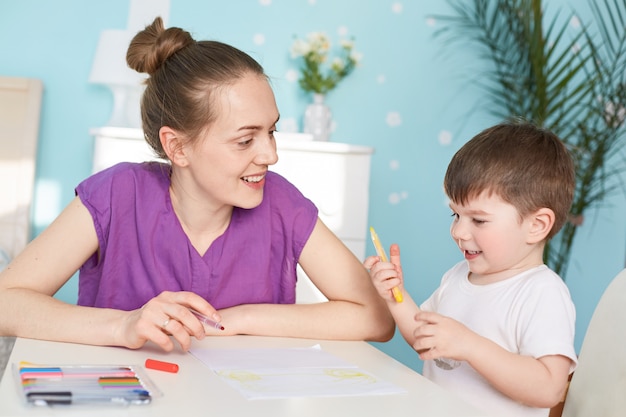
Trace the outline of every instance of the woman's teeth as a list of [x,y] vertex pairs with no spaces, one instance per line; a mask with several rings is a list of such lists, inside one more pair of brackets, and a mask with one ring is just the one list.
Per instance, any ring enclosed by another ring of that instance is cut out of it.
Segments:
[[250,183],[257,183],[261,181],[264,177],[263,175],[257,175],[259,176],[254,176],[242,177],[243,180]]

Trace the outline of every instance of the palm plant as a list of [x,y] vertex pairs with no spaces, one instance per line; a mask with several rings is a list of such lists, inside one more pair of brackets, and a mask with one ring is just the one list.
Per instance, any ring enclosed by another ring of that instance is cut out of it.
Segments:
[[626,0],[590,0],[594,22],[582,23],[578,34],[568,38],[567,28],[572,19],[578,19],[573,11],[565,20],[557,13],[547,22],[541,0],[447,0],[455,14],[435,17],[444,24],[434,35],[444,37],[448,44],[467,42],[478,51],[478,59],[489,67],[475,76],[475,81],[484,92],[489,112],[500,119],[524,119],[549,129],[561,137],[571,151],[576,164],[576,188],[570,219],[556,237],[546,245],[543,260],[565,279],[574,237],[587,209],[598,205],[610,193],[621,187],[620,178],[626,167],[623,150],[625,139],[624,115],[626,103]]

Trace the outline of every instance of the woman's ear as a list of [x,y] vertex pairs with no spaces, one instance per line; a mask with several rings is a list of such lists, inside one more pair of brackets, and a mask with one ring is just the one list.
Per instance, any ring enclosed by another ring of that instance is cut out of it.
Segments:
[[178,132],[167,126],[162,126],[159,131],[159,138],[163,149],[171,162],[179,166],[187,166],[189,162],[188,161],[183,147],[184,143]]
[[544,240],[553,228],[555,220],[555,216],[554,211],[548,208],[541,208],[530,215],[530,226],[528,238],[528,243],[532,244],[540,242]]

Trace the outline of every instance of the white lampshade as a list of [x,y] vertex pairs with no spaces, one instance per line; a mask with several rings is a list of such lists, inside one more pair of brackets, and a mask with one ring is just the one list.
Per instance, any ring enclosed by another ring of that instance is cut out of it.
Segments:
[[140,97],[144,87],[143,80],[147,77],[129,68],[126,63],[126,53],[131,40],[136,35],[137,31],[127,30],[105,30],[101,33],[89,79],[91,83],[107,85],[113,91],[114,105],[113,112],[107,125],[118,127],[141,127],[139,105]]

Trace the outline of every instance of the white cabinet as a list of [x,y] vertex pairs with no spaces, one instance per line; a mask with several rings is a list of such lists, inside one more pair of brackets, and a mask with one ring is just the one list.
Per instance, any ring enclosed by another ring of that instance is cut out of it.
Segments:
[[329,228],[345,243],[360,260],[364,258],[365,252],[369,197],[370,162],[373,148],[340,143],[290,139],[288,134],[277,133],[276,137],[279,159],[278,163],[269,168],[273,171],[278,172],[299,188],[302,193],[317,205],[320,217]]
[[[333,142],[320,142],[298,139],[283,133],[276,133],[279,162],[269,169],[281,174],[300,189],[302,193],[316,204],[321,219],[346,245],[361,261],[365,258],[369,196],[370,162],[374,148]],[[93,168],[95,172],[121,161],[137,162],[156,159],[143,137],[141,130],[124,128],[100,128],[90,131],[95,139]],[[322,298],[300,270],[297,297],[299,302],[308,302],[317,300]]]
[[142,130],[131,128],[104,127],[93,129],[89,132],[94,138],[93,167],[92,172],[98,172],[119,162],[141,162],[157,159],[153,151],[144,139]]
[[[369,196],[370,162],[373,148],[333,142],[323,142],[293,139],[287,134],[276,133],[279,162],[269,168],[282,175],[299,188],[301,192],[315,203],[319,210],[319,215],[322,220],[346,245],[361,261],[365,257]],[[299,303],[315,302],[326,299],[313,285],[303,271],[298,267],[299,276],[296,296]]]

